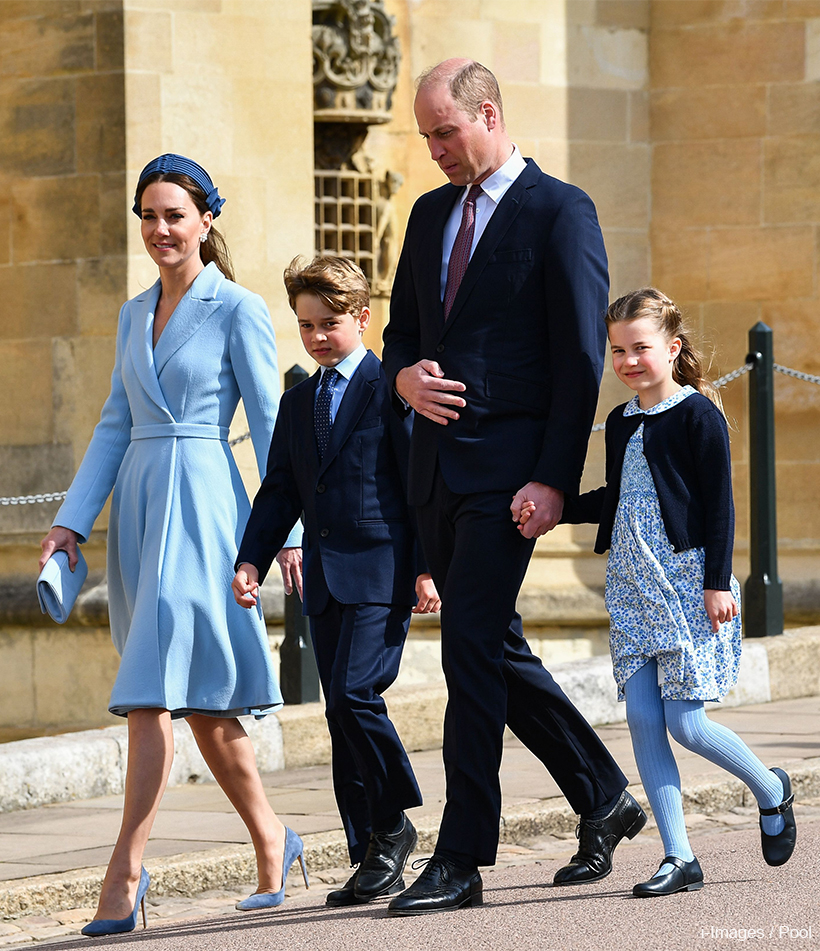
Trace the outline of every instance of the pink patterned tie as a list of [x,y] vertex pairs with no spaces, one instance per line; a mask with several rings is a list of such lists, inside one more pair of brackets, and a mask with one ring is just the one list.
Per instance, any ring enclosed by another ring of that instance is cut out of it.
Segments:
[[463,204],[462,218],[449,259],[444,302],[444,310],[445,320],[449,317],[456,295],[469,263],[475,227],[475,211],[477,198],[482,192],[482,187],[476,184],[471,187]]

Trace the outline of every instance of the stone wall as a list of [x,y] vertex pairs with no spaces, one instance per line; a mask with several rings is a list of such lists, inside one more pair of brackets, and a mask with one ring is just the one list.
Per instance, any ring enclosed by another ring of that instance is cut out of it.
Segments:
[[[227,201],[218,224],[230,244],[238,280],[264,296],[271,310],[279,344],[280,372],[305,359],[281,283],[282,269],[295,253],[312,253],[312,132],[310,0],[201,0],[5,0],[0,5],[0,270],[6,299],[0,326],[0,375],[5,385],[0,411],[0,496],[64,490],[80,461],[108,391],[119,306],[156,279],[156,269],[143,249],[137,218],[130,211],[136,179],[145,162],[166,150],[191,155],[208,168]],[[49,526],[57,504],[0,507],[0,577],[30,574],[37,540]],[[103,568],[105,512],[86,550],[92,570]],[[251,491],[259,484],[250,442],[237,448],[238,461]],[[241,409],[233,431],[247,429]]]
[[[126,286],[125,157],[125,109],[123,56],[123,18],[120,2],[45,2],[0,3],[0,275],[4,296],[0,333],[0,377],[4,384],[0,407],[0,496],[60,490],[68,484],[108,388],[117,312]],[[0,508],[0,533],[37,532],[49,522],[54,506]]]
[[[281,286],[281,270],[294,254],[313,251],[310,0],[7,0],[0,3],[0,273],[6,298],[0,319],[0,496],[58,490],[67,486],[90,436],[108,387],[118,308],[123,300],[156,279],[130,208],[135,179],[144,162],[163,151],[182,151],[204,162],[228,201],[218,223],[228,237],[240,281],[266,297],[280,343],[280,371],[305,359]],[[778,362],[818,373],[817,254],[820,211],[820,0],[387,0],[403,50],[391,124],[372,128],[365,147],[377,172],[398,171],[405,179],[394,201],[401,228],[417,195],[445,181],[419,138],[412,111],[414,76],[448,55],[475,56],[496,72],[502,85],[509,133],[546,171],[582,186],[596,201],[609,252],[613,295],[651,280],[681,301],[716,356],[715,375],[743,363],[748,328],[760,318],[773,327]],[[817,611],[820,551],[818,387],[776,377],[780,552],[788,606]],[[601,593],[604,559],[590,555],[592,528],[561,528],[539,543],[521,603],[528,617],[561,624],[605,623]],[[57,505],[0,508],[0,601],[31,582],[38,539],[49,524]],[[748,522],[745,380],[725,390],[733,431],[738,517],[736,573],[745,578]],[[593,435],[585,480],[589,486],[602,481],[603,436]],[[608,370],[602,390],[598,419],[628,394]],[[93,573],[104,568],[105,516],[85,550]],[[250,490],[257,484],[249,444],[237,450]],[[375,349],[387,313],[380,300],[368,341]]]
[[[745,361],[748,329],[760,319],[773,328],[776,362],[815,374],[820,373],[820,289],[818,285],[818,225],[820,221],[820,44],[820,2],[679,2],[659,0],[651,4],[650,99],[652,150],[652,276],[655,283],[684,304],[692,320],[715,351],[715,373],[727,372]],[[808,610],[818,593],[815,580],[820,552],[820,513],[817,503],[820,480],[820,441],[817,436],[820,387],[775,375],[779,550],[787,604]],[[726,392],[726,407],[737,426],[732,438],[738,523],[736,553],[745,556],[748,544],[748,450],[744,384],[734,383]],[[735,561],[738,575],[745,562],[742,556]]]

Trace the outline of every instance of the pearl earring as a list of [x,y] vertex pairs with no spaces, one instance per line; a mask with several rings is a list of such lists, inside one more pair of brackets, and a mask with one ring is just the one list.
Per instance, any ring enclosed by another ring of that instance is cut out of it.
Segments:
[[207,232],[200,234],[200,242],[203,243],[207,240]]

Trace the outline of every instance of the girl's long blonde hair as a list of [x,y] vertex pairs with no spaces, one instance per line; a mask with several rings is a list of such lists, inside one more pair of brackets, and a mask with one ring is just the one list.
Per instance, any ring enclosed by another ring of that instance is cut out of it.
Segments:
[[609,306],[605,319],[607,328],[616,323],[651,317],[657,322],[661,333],[670,341],[677,337],[681,342],[681,349],[673,365],[673,379],[682,386],[689,385],[708,398],[725,414],[719,391],[705,375],[703,355],[693,344],[679,308],[671,299],[654,287],[643,287],[619,298]]

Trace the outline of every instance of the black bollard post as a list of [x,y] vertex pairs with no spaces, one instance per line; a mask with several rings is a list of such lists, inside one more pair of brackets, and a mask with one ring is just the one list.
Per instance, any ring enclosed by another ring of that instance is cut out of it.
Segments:
[[755,364],[749,376],[749,407],[750,529],[750,574],[744,586],[743,622],[745,637],[757,637],[782,634],[784,628],[782,583],[778,575],[777,554],[775,452],[773,342],[772,329],[760,321],[749,332],[750,352],[746,360]]
[[[318,701],[320,696],[318,673],[310,635],[308,618],[302,615],[302,602],[296,590],[291,595],[285,595],[285,634],[280,650],[280,686],[285,703],[295,704]],[[297,364],[285,373],[285,388],[289,389],[308,378],[309,373]]]

